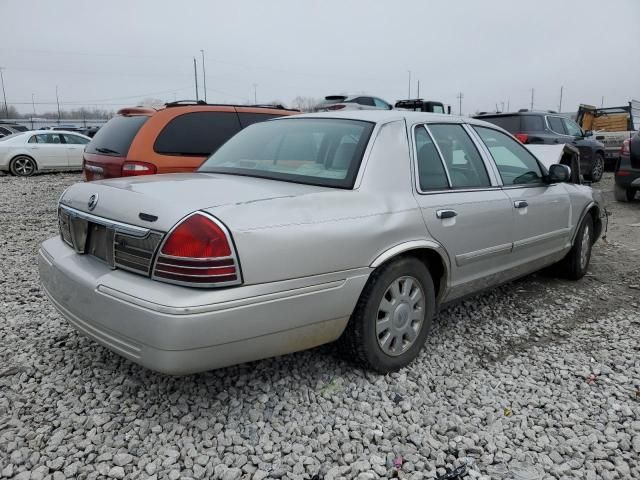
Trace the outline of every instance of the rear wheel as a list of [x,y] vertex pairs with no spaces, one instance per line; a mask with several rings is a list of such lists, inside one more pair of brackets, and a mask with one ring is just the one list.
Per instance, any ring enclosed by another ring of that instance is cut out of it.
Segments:
[[13,175],[18,176],[27,177],[33,175],[37,169],[35,161],[30,157],[25,155],[21,155],[12,159],[10,166],[10,170]]
[[636,194],[636,189],[630,188],[625,188],[620,186],[616,184],[614,187],[614,196],[617,201],[624,202],[629,202],[633,200]]
[[583,277],[587,272],[590,260],[594,236],[594,231],[593,220],[590,214],[587,214],[579,228],[573,245],[571,249],[564,259],[559,262],[557,271],[561,275],[572,280],[577,280]]
[[593,160],[590,174],[585,174],[585,179],[594,182],[599,182],[603,176],[604,168],[604,159],[602,153],[596,153],[593,158]]
[[417,357],[428,335],[435,308],[435,288],[429,271],[423,263],[413,257],[403,257],[382,266],[373,273],[363,291],[347,327],[340,340],[342,350],[352,359],[364,367],[383,373],[397,370],[407,365]]

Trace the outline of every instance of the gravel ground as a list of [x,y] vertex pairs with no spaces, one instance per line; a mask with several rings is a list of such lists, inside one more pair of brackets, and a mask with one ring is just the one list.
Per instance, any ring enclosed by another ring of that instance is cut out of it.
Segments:
[[54,310],[39,288],[35,258],[40,241],[56,234],[55,204],[64,187],[80,179],[78,174],[47,174],[25,179],[0,176],[0,477],[21,479],[106,478],[211,478],[230,479],[295,478],[435,478],[466,464],[466,478],[505,479],[640,478],[640,200],[628,205],[613,203],[611,173],[599,186],[605,190],[612,215],[608,240],[595,245],[590,274],[578,283],[564,282],[543,274],[534,275],[441,312],[423,354],[411,367],[385,377],[361,371],[338,357],[333,346],[187,377],[166,377],[137,366],[76,333]]

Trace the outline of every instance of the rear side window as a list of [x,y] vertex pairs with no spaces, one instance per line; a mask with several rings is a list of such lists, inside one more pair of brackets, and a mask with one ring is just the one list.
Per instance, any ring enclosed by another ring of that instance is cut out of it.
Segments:
[[254,113],[244,113],[240,112],[238,115],[240,122],[242,128],[246,128],[247,126],[281,116],[281,115],[268,114]]
[[375,106],[374,100],[370,97],[359,97],[352,101],[361,105],[368,106]]
[[169,122],[160,133],[154,144],[154,151],[160,154],[206,156],[214,152],[231,137],[242,129],[236,112],[194,112],[180,115]]
[[417,166],[420,189],[422,191],[433,189],[449,189],[447,175],[435,145],[433,141],[423,126],[417,126],[415,132]]
[[503,133],[493,129],[482,127],[473,127],[477,132],[489,150],[492,157],[496,164],[504,185],[514,185],[536,183],[542,182],[542,173],[535,157],[518,142]]
[[461,125],[455,124],[430,124],[428,127],[443,157],[453,188],[481,188],[490,186],[490,181],[483,161],[472,141]]
[[482,117],[477,117],[480,119],[488,122],[498,126],[513,134],[521,132],[521,126],[520,124],[521,116],[515,115],[510,116]]
[[106,123],[96,134],[86,148],[86,153],[120,156],[126,157],[130,147],[136,135],[142,126],[148,119],[147,115],[129,116],[118,115]]
[[63,137],[66,144],[85,144],[89,142],[90,141],[80,136],[69,134],[62,134],[62,138]]
[[549,116],[547,119],[549,123],[550,129],[556,133],[566,135],[566,132],[564,126],[563,119],[559,117],[554,117]]

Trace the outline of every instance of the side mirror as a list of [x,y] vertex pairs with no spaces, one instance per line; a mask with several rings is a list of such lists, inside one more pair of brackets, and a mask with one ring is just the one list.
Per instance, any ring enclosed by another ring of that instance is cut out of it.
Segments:
[[571,170],[568,166],[560,164],[552,164],[549,169],[549,173],[547,178],[549,183],[555,183],[568,182],[571,177]]

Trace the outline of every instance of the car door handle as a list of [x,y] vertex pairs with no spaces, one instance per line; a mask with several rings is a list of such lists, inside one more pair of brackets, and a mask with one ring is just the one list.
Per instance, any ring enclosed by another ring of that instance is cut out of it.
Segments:
[[520,208],[524,208],[528,207],[528,202],[523,200],[519,200],[514,202],[514,207],[519,209]]
[[454,210],[450,210],[444,209],[446,210],[437,210],[436,213],[437,218],[441,219],[452,218],[456,216],[457,216],[457,212]]

